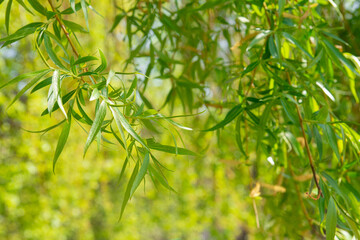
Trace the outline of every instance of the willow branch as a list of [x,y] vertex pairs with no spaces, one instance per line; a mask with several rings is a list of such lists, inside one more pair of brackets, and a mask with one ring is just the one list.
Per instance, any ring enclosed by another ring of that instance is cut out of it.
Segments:
[[[74,53],[77,58],[79,57],[79,54],[75,47],[75,46],[70,38],[70,35],[62,21],[58,15],[57,13],[55,16],[55,17],[64,33]],[[48,1],[52,9],[52,11],[56,13],[57,11],[52,3],[52,2],[53,1],[49,0]]]
[[[305,146],[310,165],[315,183],[318,190],[318,196],[315,198],[311,197],[310,193],[309,195],[312,199],[317,200],[321,197],[323,196],[321,189],[318,182],[314,164],[314,162],[310,149],[306,135],[303,124],[303,119],[300,112],[298,105],[296,105],[295,104],[300,126],[302,131],[303,139],[304,137]],[[288,72],[286,72],[287,76],[288,83],[291,85],[291,81],[290,76]],[[293,98],[296,100],[296,97]]]

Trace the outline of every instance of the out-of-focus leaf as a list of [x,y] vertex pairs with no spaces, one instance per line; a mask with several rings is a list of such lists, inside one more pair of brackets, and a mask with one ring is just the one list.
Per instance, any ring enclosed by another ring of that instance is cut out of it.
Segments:
[[88,33],[88,31],[80,25],[74,22],[66,20],[62,20],[65,25],[66,26],[74,32],[77,32]]
[[95,116],[95,118],[92,125],[88,135],[87,140],[85,144],[84,153],[84,157],[90,145],[93,141],[97,135],[100,130],[103,123],[104,119],[106,115],[106,108],[107,106],[105,101],[102,101],[99,108],[96,113]]
[[325,39],[323,39],[323,42],[328,50],[337,58],[345,65],[354,73],[358,76],[360,75],[356,70],[349,60],[345,58],[343,54],[334,46],[327,40]]
[[334,240],[335,236],[337,219],[337,213],[336,206],[334,202],[333,197],[330,197],[329,204],[328,202],[328,207],[326,219],[326,240]]
[[87,8],[87,4],[85,0],[81,0],[80,3],[81,1],[81,5],[84,15],[87,28],[89,30],[88,14]]
[[237,105],[229,111],[223,120],[214,126],[208,129],[201,131],[213,131],[217,129],[221,128],[228,124],[234,119],[241,113],[242,113],[243,109],[242,105]]
[[137,188],[140,184],[142,180],[145,176],[146,173],[148,169],[149,162],[150,156],[149,158],[149,153],[150,152],[146,151],[144,159],[139,171],[136,176],[133,184],[131,188],[130,195],[131,196],[132,196]]
[[113,32],[114,30],[120,22],[126,15],[125,13],[121,13],[121,14],[116,15],[115,19],[111,28],[109,31],[109,32]]
[[105,56],[101,50],[99,49],[100,56],[101,60],[101,65],[94,71],[97,72],[101,72],[106,69],[107,63]]
[[290,42],[294,44],[298,48],[302,51],[308,56],[309,56],[310,59],[313,59],[313,57],[307,50],[303,48],[297,40],[291,35],[288,33],[284,32],[282,33],[285,38]]
[[327,123],[325,126],[324,124],[324,129],[330,146],[333,150],[337,157],[339,161],[341,160],[339,150],[337,144],[336,136],[334,131],[331,126],[330,127]]

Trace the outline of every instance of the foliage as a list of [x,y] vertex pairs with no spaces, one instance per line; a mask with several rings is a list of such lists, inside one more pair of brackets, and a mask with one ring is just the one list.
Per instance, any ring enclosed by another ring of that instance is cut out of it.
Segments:
[[[92,48],[88,35],[96,41],[98,37],[92,18],[101,19],[104,5],[95,6],[84,0],[40,3],[36,0],[25,1],[2,1],[5,14],[4,23],[7,35],[0,39],[3,49],[14,49],[19,42],[30,41],[42,62],[32,72],[28,71],[0,84],[0,89],[16,84],[22,86],[8,106],[12,105],[31,89],[31,94],[47,89],[47,104],[41,115],[59,119],[57,123],[37,132],[44,133],[56,128],[61,128],[52,162],[54,174],[76,126],[81,127],[86,133],[83,154],[84,158],[95,140],[99,150],[101,146],[121,149],[124,160],[119,171],[119,179],[127,178],[118,212],[121,218],[129,200],[144,179],[151,180],[154,186],[161,186],[170,191],[178,191],[168,182],[166,156],[160,152],[188,156],[191,161],[199,161],[199,167],[208,165],[201,159],[213,154],[226,165],[241,165],[242,170],[229,166],[237,175],[235,180],[247,190],[249,205],[253,206],[258,237],[272,234],[287,237],[302,235],[317,238],[322,235],[329,239],[351,237],[359,238],[359,188],[353,184],[359,180],[360,137],[358,133],[359,117],[353,110],[359,108],[358,85],[357,80],[360,74],[360,61],[346,42],[336,34],[342,21],[351,38],[356,38],[348,21],[343,3],[320,1],[168,1],[147,1],[113,2],[113,10],[117,13],[111,19],[105,41],[113,40],[130,51],[119,65],[107,57],[115,52]],[[14,12],[27,15],[31,20],[16,30],[12,30]],[[283,214],[292,209],[296,211],[290,223]],[[216,134],[217,145],[201,141]],[[163,135],[172,140],[162,144]],[[212,234],[220,239],[230,236]],[[295,222],[301,222],[300,226],[289,226]],[[221,232],[215,223],[214,232]],[[244,182],[246,170],[249,180]]]

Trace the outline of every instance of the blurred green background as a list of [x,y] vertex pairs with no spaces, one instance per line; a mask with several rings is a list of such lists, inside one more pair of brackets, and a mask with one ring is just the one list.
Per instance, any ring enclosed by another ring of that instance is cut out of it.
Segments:
[[[7,106],[22,86],[21,82],[16,86],[10,87],[0,92],[0,239],[179,239],[260,239],[282,237],[292,239],[303,237],[310,238],[311,234],[302,223],[294,223],[291,219],[302,219],[306,223],[298,206],[282,205],[286,199],[296,198],[294,190],[290,190],[280,198],[271,198],[272,192],[263,196],[268,201],[254,200],[249,196],[250,188],[250,167],[235,161],[239,153],[233,140],[231,128],[221,131],[222,136],[220,145],[216,134],[209,134],[181,132],[187,147],[196,152],[207,152],[200,157],[175,157],[160,153],[156,155],[166,167],[173,171],[166,172],[169,183],[178,193],[173,193],[159,186],[154,186],[149,179],[141,185],[127,206],[122,220],[118,222],[123,195],[126,185],[125,179],[117,182],[125,156],[121,151],[112,145],[102,146],[98,153],[94,143],[84,159],[82,155],[87,134],[78,126],[74,125],[64,151],[57,164],[56,174],[52,174],[52,160],[60,129],[43,134],[30,133],[24,130],[40,130],[59,122],[62,118],[61,113],[39,118],[40,113],[46,108],[46,90],[21,98],[19,102],[7,110]],[[81,50],[92,49],[88,54],[94,54],[99,47],[106,53],[112,69],[120,69],[127,55],[127,47],[120,32],[108,33],[116,14],[109,1],[93,1],[94,6],[104,17],[104,19],[91,12],[90,24],[91,28],[90,35],[80,35],[80,41],[87,47]],[[31,39],[27,38],[7,48],[0,49],[0,85],[21,73],[39,69],[42,62],[31,44]],[[11,29],[17,29],[30,22],[38,20],[36,16],[25,14],[18,4],[14,4],[11,17]],[[261,177],[264,182],[274,182],[274,175],[280,171],[267,163],[257,167],[259,172],[269,172]],[[353,29],[359,28],[359,14],[358,7],[348,15],[348,24]],[[354,45],[355,51],[359,50],[359,42],[352,39],[360,39],[359,31],[341,36]],[[5,4],[0,5],[0,36],[6,36],[4,20]],[[147,95],[156,94],[159,99],[165,98],[167,91],[159,91],[160,86],[152,85]],[[196,124],[201,128],[201,117],[193,117],[182,121],[186,125],[192,126]],[[159,133],[156,137],[162,143],[172,144],[171,136]],[[261,228],[257,229],[253,205],[255,201],[257,205]],[[271,215],[265,210],[269,208],[280,208],[277,216]],[[83,18],[79,17],[76,22],[84,25]],[[349,1],[349,7],[353,8],[355,1]],[[130,0],[122,4],[131,4]]]

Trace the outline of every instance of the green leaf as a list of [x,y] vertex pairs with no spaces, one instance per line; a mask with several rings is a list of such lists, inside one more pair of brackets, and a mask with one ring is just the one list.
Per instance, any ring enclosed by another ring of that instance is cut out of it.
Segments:
[[107,78],[106,82],[106,86],[108,86],[110,83],[112,79],[115,75],[115,72],[111,70],[110,71]]
[[89,100],[92,101],[98,99],[100,97],[100,93],[98,89],[96,88],[94,88],[91,95]]
[[50,32],[46,30],[45,29],[44,33],[55,41],[57,45],[61,48],[67,57],[69,56],[65,48],[61,42],[61,40],[53,34]]
[[5,87],[9,85],[14,84],[25,79],[29,78],[42,73],[46,71],[48,71],[48,69],[43,69],[45,70],[41,70],[33,72],[20,75],[19,75],[11,80],[0,86],[0,90]]
[[360,75],[356,70],[349,60],[345,58],[343,54],[334,46],[327,40],[325,39],[323,39],[323,43],[325,44],[326,48],[327,49],[337,58],[346,66],[354,73],[358,76]]
[[217,129],[221,128],[228,124],[234,119],[241,113],[242,113],[243,109],[242,104],[241,106],[240,104],[236,106],[229,111],[223,120],[214,126],[206,130],[201,130],[204,131],[213,131]]
[[247,51],[248,51],[256,44],[260,41],[267,37],[270,33],[271,35],[271,31],[270,30],[266,30],[261,32],[250,42],[250,43],[246,50]]
[[278,8],[279,16],[281,17],[285,7],[286,1],[287,0],[279,0],[278,3]]
[[120,221],[123,215],[125,208],[130,197],[130,193],[136,176],[138,171],[139,166],[139,162],[138,161],[133,171],[129,181],[127,185],[127,187],[125,192],[124,197],[122,204],[121,209],[119,220]]
[[99,108],[96,113],[95,116],[95,118],[92,125],[88,135],[87,140],[85,144],[84,153],[84,157],[90,145],[93,141],[97,135],[100,130],[103,123],[104,119],[106,115],[106,108],[107,106],[105,101],[102,101]]
[[75,8],[76,5],[75,0],[70,0],[70,4],[71,8],[75,13],[76,11],[76,6]]
[[282,33],[285,38],[290,42],[293,44],[302,51],[308,56],[309,56],[310,59],[313,59],[313,57],[308,51],[304,49],[296,39],[291,35],[288,33],[284,32]]
[[44,34],[44,42],[45,48],[50,58],[55,64],[57,66],[62,69],[66,70],[66,69],[59,59],[55,53],[52,48],[52,45],[48,36],[49,35]]
[[316,144],[319,155],[319,161],[322,160],[323,145],[322,144],[322,138],[317,127],[315,126],[314,125],[313,130]]
[[45,23],[39,22],[33,22],[35,23],[31,23],[19,29],[14,33],[4,38],[0,39],[0,42],[4,42],[1,47],[2,48],[25,37],[35,32],[37,32],[35,31]]
[[184,155],[196,156],[197,154],[187,149],[183,148],[175,147],[167,145],[163,145],[159,143],[157,143],[152,139],[147,139],[147,144],[149,148],[155,150],[169,153],[173,154]]
[[120,22],[126,15],[125,13],[121,13],[121,14],[116,15],[115,19],[111,28],[109,32],[113,32],[113,31],[117,26]]
[[106,58],[102,51],[99,49],[100,56],[101,60],[101,65],[94,71],[97,72],[101,72],[105,70],[107,66],[107,63]]
[[73,65],[76,65],[91,61],[98,60],[96,57],[92,56],[84,56],[86,57],[81,57],[75,61]]
[[282,105],[285,112],[288,117],[294,124],[299,125],[299,121],[297,117],[294,109],[296,108],[290,105],[294,105],[289,103],[283,98],[280,99]]
[[[71,91],[66,94],[62,97],[62,103],[64,104],[70,100],[76,91],[76,89],[75,89]],[[59,107],[58,102],[56,102],[53,107],[52,112],[54,112],[59,109]],[[49,113],[48,109],[46,109],[42,112],[41,116],[43,116],[49,114]]]
[[52,69],[50,69],[46,71],[41,73],[34,78],[23,88],[17,94],[9,105],[8,108],[10,108],[14,102],[18,100],[24,93],[34,85],[43,77],[48,74],[51,70]]
[[64,20],[62,20],[66,27],[67,27],[73,31],[73,32],[77,32],[88,33],[88,31],[80,25],[74,22],[66,20],[62,19]]
[[88,31],[89,29],[88,14],[87,8],[87,4],[85,0],[81,0],[81,5],[84,15],[87,27]]
[[333,197],[330,197],[328,205],[328,207],[326,219],[326,240],[334,240],[335,238],[336,229],[337,217],[337,212],[335,203]]
[[7,34],[9,34],[9,25],[10,15],[12,3],[12,0],[9,0],[6,8],[5,18],[5,22],[6,30]]
[[112,112],[116,123],[120,131],[121,125],[122,125],[125,130],[137,141],[142,145],[149,151],[150,151],[148,147],[142,139],[134,130],[129,123],[125,117],[118,108],[109,106]]
[[150,152],[146,151],[144,159],[139,171],[137,174],[133,184],[130,192],[130,196],[132,196],[135,191],[140,184],[146,173],[148,169],[149,161],[149,153]]
[[66,121],[59,138],[55,152],[53,160],[53,173],[55,173],[55,167],[58,159],[60,155],[63,150],[69,135],[71,124],[71,114],[67,114],[69,115],[68,121]]
[[28,1],[30,4],[34,9],[35,10],[41,14],[45,16],[48,16],[47,12],[48,12],[46,8],[43,5],[45,4],[41,4],[36,0],[28,0]]
[[248,157],[243,147],[241,135],[241,116],[240,116],[237,118],[235,132],[236,140],[238,147],[240,151],[246,158]]
[[339,151],[337,143],[337,141],[335,133],[331,126],[330,127],[327,123],[325,126],[324,124],[324,129],[330,146],[333,150],[337,157],[339,161],[341,160]]

